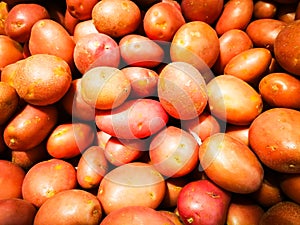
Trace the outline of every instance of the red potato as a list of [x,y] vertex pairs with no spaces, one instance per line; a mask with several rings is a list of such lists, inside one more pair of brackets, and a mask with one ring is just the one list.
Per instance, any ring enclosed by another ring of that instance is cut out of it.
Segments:
[[107,142],[105,146],[104,153],[107,160],[113,165],[118,166],[132,162],[137,160],[142,156],[144,152],[148,150],[148,147],[146,142],[140,139],[119,139],[115,137],[111,137]]
[[95,116],[95,109],[84,101],[81,95],[81,78],[77,78],[79,79],[73,79],[73,80],[70,87],[67,92],[62,98],[60,102],[62,106],[68,114],[72,116],[72,121],[75,122],[76,120],[83,121],[90,121],[94,120]]
[[51,159],[46,161],[42,161],[32,166],[26,174],[23,181],[22,187],[22,191],[23,199],[28,201],[34,205],[38,208],[45,202],[52,197],[58,193],[62,191],[71,189],[75,188],[77,184],[75,168],[69,163],[63,160],[59,159]]
[[251,123],[262,111],[263,104],[262,99],[258,92],[251,86],[246,82],[241,79],[231,75],[221,75],[212,79],[207,85],[208,99],[208,103],[212,114],[218,118],[231,124],[238,125],[247,125]]
[[92,13],[92,19],[97,30],[101,33],[107,34],[113,38],[118,38],[126,35],[127,34],[132,33],[137,29],[141,22],[141,12],[137,5],[133,1],[127,0],[102,0],[97,3],[93,8]]
[[119,43],[120,51],[121,56],[127,65],[144,67],[148,68],[152,68],[159,65],[163,61],[164,57],[164,50],[159,44],[152,40],[147,37],[141,35],[135,34],[128,34],[121,38]]
[[161,105],[159,101],[154,100],[150,99],[136,99],[127,101],[117,108],[109,111],[107,110],[105,111],[97,110],[95,119],[97,127],[101,130],[109,134],[118,138],[124,139],[128,139],[147,138],[152,135],[158,132],[165,127],[169,119],[168,115],[164,109]]
[[189,183],[183,187],[179,195],[178,200],[177,207],[179,215],[184,224],[189,225],[187,224],[196,225],[200,224],[215,225],[221,225],[225,224],[227,212],[231,198],[231,194],[225,191],[217,186],[209,180],[197,180]]
[[1,79],[1,82],[5,82],[9,84],[10,86],[14,87],[14,80],[17,72],[18,66],[24,60],[20,60],[14,63],[9,64],[3,68],[0,75]]
[[300,151],[299,144],[300,120],[300,112],[294,109],[280,108],[273,108],[263,112],[253,121],[249,129],[249,142],[252,149],[264,165],[276,171],[284,173],[300,173]]
[[105,149],[105,147],[108,141],[111,137],[112,136],[108,134],[103,131],[99,130],[100,131],[97,131],[96,135],[96,139],[95,144],[103,149]]
[[13,85],[17,92],[20,97],[30,104],[43,106],[52,104],[58,102],[66,93],[71,84],[72,80],[72,76],[70,68],[68,64],[61,58],[57,56],[46,54],[37,54],[29,57],[21,61],[18,66],[15,77],[13,81]]
[[100,223],[102,216],[102,208],[99,201],[96,196],[84,190],[74,189],[62,191],[46,201],[38,210],[34,219],[34,225],[57,224],[71,225],[78,224],[93,225],[97,225]]
[[19,166],[11,162],[6,160],[0,159],[0,171],[1,169],[0,178],[0,188],[1,190],[0,195],[0,199],[18,198],[22,198],[22,186],[26,172]]
[[23,55],[23,48],[21,44],[16,41],[5,35],[0,35],[0,56],[1,60],[0,65],[0,70],[1,72],[3,68],[10,64],[15,63],[20,60],[24,58]]
[[263,214],[264,214],[264,209],[259,205],[253,201],[249,198],[243,196],[239,196],[237,197],[233,197],[230,203],[227,214],[227,225],[259,225],[260,219],[261,219]]
[[129,98],[143,98],[153,96],[157,96],[157,90],[158,74],[154,70],[147,68],[141,67],[129,66],[121,69],[122,71],[130,82],[131,88],[131,92]]
[[37,146],[44,141],[56,124],[58,120],[58,112],[56,107],[52,105],[50,106],[35,106],[27,104],[22,110],[15,115],[5,128],[3,136],[6,144],[11,150],[20,150],[25,151]]
[[10,6],[6,3],[8,2],[1,1],[3,2],[0,2],[0,35],[6,35],[5,30],[5,21],[8,15],[9,9]]
[[128,97],[131,91],[130,81],[126,77],[122,71],[114,67],[104,66],[99,66],[101,67],[96,67],[88,71],[81,79],[81,95],[84,101],[93,107],[97,109],[104,110],[108,110],[116,108],[124,103]]
[[226,129],[225,133],[230,135],[235,138],[238,139],[248,146],[249,144],[249,140],[248,136],[249,132],[249,126],[251,125],[234,125],[228,124],[226,128]]
[[0,202],[0,218],[1,224],[7,225],[9,224],[32,225],[36,214],[37,210],[32,204],[25,200],[18,198],[9,198],[7,199],[1,199]]
[[222,12],[223,8],[224,2],[223,0],[208,0],[202,1],[198,0],[198,1],[187,0],[183,0],[182,2],[181,0],[181,6],[182,12],[184,16],[187,21],[201,21],[205,22],[209,24],[213,24],[218,18]]
[[246,0],[242,1],[236,0],[229,0],[224,6],[224,8],[221,14],[216,23],[215,28],[216,32],[220,35],[224,34],[225,32],[230,30],[233,29],[239,29],[244,30],[247,26],[251,20],[253,14],[253,10],[254,4],[252,0]]
[[32,26],[31,33],[29,40],[29,49],[32,55],[39,54],[48,54],[60,57],[67,62],[72,69],[74,65],[73,58],[73,53],[75,45],[74,41],[66,29],[59,23],[53,20],[49,19],[42,19],[37,22]]
[[61,159],[65,159],[72,158],[79,155],[90,146],[91,146],[94,140],[95,136],[95,131],[93,127],[89,124],[80,122],[70,123],[60,124],[56,126],[49,136],[47,140],[46,147],[48,152],[52,157]]
[[39,20],[44,19],[49,19],[50,17],[49,13],[45,7],[39,4],[35,3],[20,3],[22,4],[18,4],[11,8],[5,21],[5,31],[6,35],[18,42],[23,43],[27,42],[29,40],[32,26]]
[[213,67],[213,69],[217,75],[222,74],[224,73],[224,69],[227,64],[230,60],[231,59],[238,54],[253,47],[253,43],[251,39],[248,34],[244,31],[239,29],[232,29],[228,31],[227,31],[220,36],[219,38],[220,46],[220,50],[218,58]]
[[100,225],[121,225],[119,224],[126,225],[145,225],[149,224],[149,221],[151,221],[151,225],[176,225],[165,216],[160,213],[160,212],[148,207],[140,206],[128,206],[114,211],[108,215],[101,221]]
[[212,135],[221,131],[221,127],[219,121],[217,121],[215,117],[208,113],[208,112],[205,111],[202,113],[196,118],[189,120],[185,120],[181,121],[182,128],[190,133],[192,132],[199,137],[201,141],[205,140],[208,137]]
[[78,40],[86,35],[93,33],[99,33],[94,24],[92,19],[88,19],[90,20],[86,20],[78,22],[74,28],[73,37],[73,39],[75,43],[76,44]]
[[199,147],[197,142],[192,135],[185,131],[179,128],[173,126],[169,126],[164,129],[154,136],[150,143],[149,152],[151,163],[160,173],[167,177],[181,177],[188,174],[195,169],[198,163],[198,155]]
[[165,194],[166,189],[165,182],[163,177],[153,166],[146,163],[137,162],[133,162],[117,167],[106,174],[100,183],[97,196],[100,201],[102,206],[105,213],[108,214],[128,206],[141,206],[150,208],[155,209],[159,206],[163,199]]
[[275,17],[277,12],[277,5],[274,1],[266,0],[259,0],[254,3],[253,13],[253,17],[257,20],[258,19],[271,19]]
[[216,61],[218,57],[220,50],[220,45],[218,37],[216,31],[208,24],[204,22],[200,21],[193,21],[184,24],[177,30],[171,42],[170,51],[171,61],[181,61],[189,63],[194,66],[199,70],[205,70],[207,65],[210,69]]
[[159,75],[157,87],[159,100],[164,109],[174,118],[184,120],[193,119],[199,116],[204,110],[207,104],[207,100],[206,85],[205,81],[202,75],[196,68],[189,64],[184,62],[173,62],[166,65],[162,70]]
[[264,101],[269,105],[273,107],[278,107],[291,108],[300,109],[300,81],[298,78],[291,75],[287,73],[272,73],[265,76],[260,80],[259,85],[259,91]]
[[279,33],[279,32],[288,24],[284,22],[279,20],[273,19],[258,19],[250,22],[246,29],[246,32],[254,43],[255,47],[260,47],[265,48],[271,51],[272,53],[274,50],[274,43],[276,38]]
[[99,1],[97,0],[91,0],[93,1],[87,0],[66,0],[66,4],[68,12],[75,18],[81,21],[87,20],[92,18],[92,12],[93,8],[96,4]]
[[174,223],[174,225],[183,225],[183,224],[180,219],[178,215],[174,212],[172,212],[165,210],[161,210],[157,212],[161,213],[164,216],[168,218],[168,219]]
[[281,30],[278,34],[275,40],[274,45],[274,51],[275,57],[280,66],[284,68],[287,72],[297,75],[300,75],[300,58],[299,60],[300,54],[300,49],[299,49],[294,46],[299,46],[300,40],[299,35],[298,35],[300,31],[300,20],[296,20],[296,21],[290,23]]
[[84,36],[77,40],[74,50],[74,61],[77,68],[83,76],[88,70],[89,70],[95,67],[103,66],[118,67],[120,60],[120,52],[119,47],[115,40],[109,36],[105,34],[101,33],[92,33]]
[[81,187],[85,189],[89,189],[98,187],[101,181],[105,175],[108,171],[108,167],[109,165],[107,160],[105,157],[104,151],[101,147],[97,146],[91,146],[83,152],[78,163],[77,168],[77,179],[78,183]]
[[263,181],[264,171],[260,162],[256,156],[247,145],[225,133],[219,133],[213,135],[206,139],[205,139],[199,149],[199,157],[200,163],[207,176],[214,182],[221,187],[231,192],[244,194],[251,193],[259,189]]
[[298,204],[300,204],[300,174],[281,174],[280,179],[280,188],[285,195],[293,201]]
[[70,35],[73,35],[75,27],[75,26],[81,21],[71,15],[69,11],[69,10],[66,9],[65,11],[63,23],[64,28],[68,31]]
[[153,40],[167,41],[171,41],[174,35],[179,28],[184,24],[185,24],[185,20],[179,7],[179,10],[177,6],[173,1],[163,1],[161,2],[157,2],[147,9],[143,21],[143,26],[147,37]]
[[264,48],[251,48],[240,53],[233,57],[226,65],[224,69],[224,74],[232,75],[241,79],[248,83],[252,83],[260,79],[260,78],[267,70],[268,69],[272,59],[272,55],[270,51]]

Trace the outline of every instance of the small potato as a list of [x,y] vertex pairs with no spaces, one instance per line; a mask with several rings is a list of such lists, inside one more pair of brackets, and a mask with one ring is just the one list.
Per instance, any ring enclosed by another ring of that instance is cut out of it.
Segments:
[[104,66],[116,67],[117,68],[120,62],[120,52],[119,47],[116,41],[109,36],[105,34],[101,33],[92,33],[84,36],[77,40],[74,50],[74,60],[76,67],[82,75],[83,75],[89,70],[95,67]]
[[48,135],[57,122],[58,118],[58,112],[56,106],[34,106],[28,104],[19,112],[15,115],[5,128],[3,136],[6,144],[11,150],[20,150],[25,151],[30,149],[40,144]]
[[87,123],[77,122],[75,123],[65,123],[57,125],[54,129],[49,135],[46,145],[47,150],[50,155],[55,158],[64,159],[72,158],[79,155],[90,146],[91,146],[94,140],[95,136],[95,131],[92,126]]
[[120,51],[121,56],[127,65],[144,67],[148,68],[152,68],[159,65],[163,61],[164,57],[164,52],[163,48],[154,41],[144,36],[136,34],[130,34],[123,36],[119,43]]
[[46,201],[38,210],[34,219],[34,225],[57,224],[72,225],[76,224],[93,225],[99,225],[102,217],[102,208],[99,201],[96,196],[84,190],[76,189],[69,190],[65,190],[58,193],[51,198]]
[[93,33],[99,33],[96,28],[94,24],[92,19],[88,20],[86,20],[78,22],[75,27],[74,30],[73,35],[73,39],[75,43],[76,44],[79,39],[84,36]]
[[23,60],[18,66],[15,77],[13,81],[13,85],[17,91],[18,95],[28,103],[35,105],[43,106],[52,104],[57,102],[64,96],[71,84],[72,80],[72,76],[70,68],[68,64],[61,58],[53,55],[43,54],[37,54],[29,57]]
[[280,179],[280,187],[283,193],[296,203],[299,204],[300,204],[300,174],[281,174]]
[[122,69],[121,68],[122,71],[130,82],[131,86],[131,92],[129,98],[143,98],[153,96],[157,96],[157,91],[158,73],[153,70],[147,68],[141,67],[133,67],[129,66]]
[[5,35],[0,35],[0,59],[1,57],[0,66],[0,70],[1,72],[3,68],[10,64],[15,63],[20,60],[24,58],[23,55],[23,48],[21,44],[16,41]]
[[0,178],[0,200],[4,199],[15,198],[22,198],[22,186],[25,175],[26,174],[24,169],[23,169],[19,166],[11,162],[6,160],[0,159],[0,171],[1,169]]
[[249,140],[248,136],[249,132],[249,126],[251,125],[234,125],[228,124],[226,128],[226,134],[228,134],[237,139],[238,139],[248,146],[249,146]]
[[189,183],[183,187],[179,195],[177,207],[179,215],[182,220],[184,224],[199,225],[197,224],[218,225],[224,225],[226,221],[226,213],[228,209],[231,198],[231,194],[228,192],[220,188],[212,182],[208,180],[197,180]]
[[213,115],[222,120],[235,125],[247,125],[251,123],[262,111],[263,105],[262,98],[255,89],[246,82],[241,79],[231,75],[221,75],[214,78],[207,84],[208,100],[209,105],[212,115]]
[[60,57],[67,62],[72,69],[74,65],[73,58],[73,53],[75,44],[72,38],[66,29],[59,23],[53,20],[49,19],[41,19],[32,26],[31,33],[29,40],[29,49],[32,55],[39,54],[48,54]]
[[136,99],[127,101],[117,108],[113,110],[109,110],[103,111],[100,110],[96,111],[96,117],[95,119],[97,127],[101,130],[109,134],[118,138],[125,139],[132,139],[147,138],[154,134],[158,132],[164,127],[165,127],[169,119],[168,115],[164,109],[161,105],[159,101],[154,100],[150,99]]
[[39,20],[44,19],[49,19],[50,17],[49,13],[45,7],[39,4],[33,3],[20,3],[22,4],[18,4],[11,8],[5,21],[5,29],[6,35],[18,42],[23,43],[27,42],[29,40],[32,26]]
[[19,102],[19,97],[15,89],[7,83],[2,81],[0,81],[0,125],[2,125],[4,124],[13,116],[17,109]]
[[284,173],[300,173],[300,142],[299,138],[300,132],[300,112],[297,110],[285,108],[272,108],[265,111],[258,116],[251,124],[249,131],[249,141],[251,148],[259,158],[264,165],[276,171]]
[[98,1],[99,0],[66,0],[66,3],[67,9],[72,16],[77,19],[81,21],[87,20],[92,18],[92,12],[93,8]]
[[197,118],[204,110],[207,104],[208,97],[206,91],[206,84],[204,79],[202,75],[196,68],[189,64],[184,62],[172,62],[165,66],[162,70],[159,75],[157,87],[158,95],[161,104],[168,114],[177,119],[185,120]]
[[215,29],[219,36],[223,34],[231,29],[239,29],[244,30],[247,26],[251,20],[253,14],[253,10],[254,4],[252,0],[242,0],[244,1],[236,0],[229,0],[224,6],[223,10],[215,25]]
[[162,201],[164,197],[166,189],[165,182],[163,176],[152,166],[146,163],[137,162],[133,162],[115,168],[105,175],[101,182],[99,187],[97,196],[100,201],[104,211],[107,215],[115,211],[128,206],[139,206],[148,207],[154,209],[158,207]]
[[101,67],[96,67],[88,71],[81,79],[81,95],[84,101],[93,107],[97,109],[103,110],[107,110],[115,108],[119,106],[125,102],[129,95],[131,90],[130,81],[126,77],[122,71],[114,67],[100,66]]
[[77,166],[77,180],[80,186],[85,189],[89,189],[98,187],[101,181],[105,175],[108,171],[108,167],[109,165],[107,160],[105,157],[104,151],[101,147],[97,146],[91,146],[87,149],[85,150],[81,156]]
[[97,3],[93,8],[92,13],[92,17],[95,26],[97,30],[101,33],[103,33],[115,38],[121,37],[127,34],[134,32],[138,27],[141,22],[141,13],[139,7],[133,1],[127,0],[102,0]]
[[248,83],[252,83],[258,80],[264,73],[268,69],[272,59],[272,55],[270,51],[264,48],[253,48],[244,51],[238,54],[231,59],[226,65],[224,69],[224,74],[232,75],[241,79]]
[[24,178],[22,186],[22,194],[23,198],[31,203],[38,208],[45,202],[52,197],[58,193],[62,191],[71,189],[75,188],[77,184],[76,173],[75,168],[69,163],[63,160],[57,159],[49,159],[51,160],[42,161],[36,164],[29,169]]
[[273,107],[278,107],[300,109],[300,81],[298,78],[286,73],[272,73],[265,76],[260,80],[259,85],[259,91],[264,101],[268,104]]
[[276,15],[277,9],[277,5],[274,1],[266,0],[259,0],[254,3],[253,16],[256,19],[271,19],[275,17]]
[[36,214],[37,210],[31,203],[23,199],[17,198],[6,198],[8,199],[4,199],[0,200],[0,218],[1,224],[6,225],[10,224],[31,225],[33,224],[34,218]]
[[204,140],[199,149],[199,157],[200,163],[207,176],[214,182],[222,188],[231,192],[244,194],[251,193],[259,189],[263,181],[264,171],[262,166],[259,160],[249,147],[240,141],[225,133],[219,133],[211,136]]
[[148,207],[140,206],[128,206],[114,211],[105,217],[100,224],[101,225],[121,225],[119,224],[126,225],[145,225],[149,224],[149,221],[151,221],[151,225],[177,225],[172,222],[165,216],[160,213],[160,212]]
[[288,24],[284,22],[279,20],[273,19],[257,19],[259,20],[254,20],[250,22],[246,29],[246,32],[249,36],[253,42],[255,47],[259,47],[266,48],[272,52],[274,51],[274,43],[276,38],[279,33],[279,32]]

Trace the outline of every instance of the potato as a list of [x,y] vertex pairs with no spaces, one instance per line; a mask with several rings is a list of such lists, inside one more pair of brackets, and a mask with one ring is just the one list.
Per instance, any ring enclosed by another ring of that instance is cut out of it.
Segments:
[[269,105],[273,107],[278,107],[300,109],[300,81],[298,78],[291,75],[287,73],[281,72],[276,73],[271,73],[265,76],[260,80],[259,85],[259,91],[264,101]]
[[183,225],[183,224],[180,219],[178,215],[174,212],[172,212],[165,210],[159,210],[161,211],[157,211],[161,214],[166,217],[171,221],[175,224],[173,225]]
[[46,147],[47,151],[52,157],[62,159],[67,159],[75,157],[79,155],[90,146],[91,146],[94,140],[96,132],[94,128],[90,125],[86,123],[78,122],[72,123],[64,123],[57,125],[49,135],[47,140]]
[[178,200],[177,207],[179,215],[184,224],[199,225],[197,224],[218,225],[224,225],[226,221],[226,216],[229,205],[231,198],[231,194],[225,191],[217,186],[209,180],[199,180],[197,181],[193,181],[184,186],[181,191],[179,195]]
[[7,83],[2,81],[0,81],[0,125],[2,125],[6,123],[14,114],[17,110],[17,108],[19,104],[19,97],[15,89]]
[[42,161],[32,166],[26,174],[23,181],[22,188],[22,194],[23,198],[31,203],[38,208],[45,202],[49,199],[54,196],[58,193],[62,191],[71,189],[75,188],[77,184],[75,168],[69,163],[63,160],[59,159],[49,159],[51,160]]
[[200,163],[207,176],[220,187],[232,192],[244,194],[251,193],[259,189],[263,181],[264,171],[262,166],[255,154],[251,151],[249,147],[240,141],[225,133],[217,133],[205,139],[199,149],[199,157]]
[[5,21],[5,31],[6,35],[18,42],[23,43],[27,42],[29,40],[32,26],[39,20],[42,19],[49,19],[50,17],[49,13],[45,7],[39,4],[33,3],[20,3],[22,4],[18,4],[11,8]]
[[74,189],[69,190],[65,190],[58,193],[51,198],[46,201],[38,210],[35,217],[34,222],[35,225],[59,224],[72,225],[78,224],[93,225],[97,225],[100,223],[102,216],[102,209],[99,201],[96,196],[84,190]]
[[1,3],[0,1],[0,33],[1,35],[5,35],[6,34],[5,29],[5,21],[8,15],[9,7],[10,7],[7,2],[2,1]]
[[93,8],[98,1],[98,0],[89,1],[87,0],[83,1],[73,0],[66,0],[67,11],[71,14],[70,15],[79,20],[82,21],[93,18],[92,17],[92,12]]
[[300,31],[300,21],[296,19],[296,21],[290,23],[281,30],[278,34],[275,40],[274,45],[274,52],[276,59],[280,66],[284,68],[287,72],[297,75],[300,75],[300,49],[294,47],[299,45],[300,41],[299,35],[298,35]]
[[98,188],[99,185],[101,181],[107,172],[108,172],[109,166],[107,159],[105,158],[104,151],[101,147],[97,146],[91,146],[83,152],[78,163],[77,168],[77,179],[78,183],[81,187],[85,189]]
[[13,85],[17,91],[18,95],[28,103],[35,105],[43,106],[52,104],[58,102],[66,93],[71,84],[72,76],[69,65],[61,58],[57,56],[45,54],[37,54],[29,57],[23,60],[18,66],[15,77],[13,81]]
[[6,144],[10,149],[15,150],[20,150],[25,151],[35,147],[45,140],[48,135],[56,124],[58,120],[58,111],[56,107],[52,105],[46,106],[35,106],[27,104],[22,110],[15,115],[5,128],[4,133],[4,140]]
[[157,87],[158,95],[161,104],[168,114],[177,119],[185,120],[197,118],[204,110],[207,104],[208,97],[206,91],[206,84],[204,79],[201,73],[194,67],[187,63],[183,62],[172,62],[165,66],[162,70],[159,75]]
[[281,174],[280,177],[280,187],[283,193],[296,203],[299,204],[300,204],[300,182],[300,175],[298,174]]
[[107,110],[115,108],[121,105],[128,97],[130,93],[131,89],[130,83],[122,71],[114,67],[106,66],[100,66],[92,69],[85,73],[81,80],[81,93],[83,100],[96,109]]
[[97,3],[93,8],[92,13],[92,18],[94,22],[95,27],[100,33],[104,33],[114,38],[118,38],[130,33],[134,32],[138,27],[141,22],[141,14],[140,10],[136,4],[132,1],[128,0],[102,0]]
[[31,33],[29,40],[29,49],[32,55],[39,54],[48,54],[60,57],[62,59],[67,62],[72,69],[74,64],[73,59],[73,53],[75,44],[73,40],[67,30],[59,23],[53,20],[49,19],[41,19],[32,26]]
[[109,214],[115,211],[128,206],[140,206],[147,207],[155,209],[159,206],[163,199],[165,194],[166,189],[165,182],[163,177],[153,166],[146,163],[138,162],[133,162],[117,167],[106,174],[100,183],[97,196],[99,199],[105,213]]
[[191,172],[198,164],[198,155],[199,147],[197,142],[192,135],[185,131],[177,127],[173,126],[168,126],[153,137],[150,144],[149,151],[150,160],[152,165],[162,174],[166,177],[181,177]]
[[1,199],[0,202],[0,218],[1,224],[6,225],[10,224],[31,225],[33,224],[34,218],[36,214],[37,210],[31,203],[23,199],[17,198],[8,198],[6,199]]
[[233,29],[239,29],[244,30],[247,26],[251,20],[253,14],[253,10],[254,4],[252,0],[242,0],[244,1],[236,0],[229,0],[224,6],[223,10],[216,23],[215,28],[216,32],[220,35],[224,34],[225,32],[230,30]]
[[24,58],[23,55],[23,48],[21,44],[16,41],[5,35],[0,35],[0,56],[1,60],[0,65],[0,71],[6,66],[10,64],[15,63],[20,60]]
[[0,176],[0,191],[1,189],[0,195],[0,199],[18,198],[22,198],[22,186],[25,175],[25,170],[24,170],[19,166],[11,162],[6,160],[0,159],[0,167],[1,171]]
[[100,224],[101,225],[121,225],[119,224],[126,225],[145,225],[149,224],[149,221],[151,221],[151,225],[175,225],[174,223],[170,221],[167,217],[161,214],[160,212],[148,207],[142,206],[127,206],[114,211],[105,217]]
[[96,28],[94,24],[92,19],[87,20],[81,21],[77,23],[74,29],[73,35],[73,39],[75,43],[76,44],[79,39],[84,36],[91,33],[99,33]]
[[270,51],[264,48],[254,48],[243,51],[232,58],[231,59],[226,65],[224,69],[224,74],[231,75],[232,75],[241,79],[248,83],[255,83],[267,70],[268,69],[272,59],[272,55]]
[[252,149],[257,155],[264,165],[276,171],[284,173],[300,173],[300,149],[299,145],[300,119],[300,112],[294,109],[280,108],[273,108],[263,112],[253,121],[249,129],[249,142]]
[[261,19],[271,19],[275,17],[276,15],[277,9],[277,5],[275,2],[267,0],[259,0],[254,3],[253,16],[256,20]]
[[225,133],[230,135],[235,138],[238,139],[248,146],[249,144],[249,140],[248,136],[249,132],[249,126],[251,125],[234,125],[228,124],[226,128],[226,129]]
[[112,136],[123,139],[130,139],[147,138],[156,133],[160,131],[167,123],[169,119],[168,115],[164,109],[161,105],[160,102],[152,99],[132,99],[134,100],[129,100],[124,103],[119,107],[115,109],[103,111],[99,110],[96,111],[96,126],[101,130],[107,133]]

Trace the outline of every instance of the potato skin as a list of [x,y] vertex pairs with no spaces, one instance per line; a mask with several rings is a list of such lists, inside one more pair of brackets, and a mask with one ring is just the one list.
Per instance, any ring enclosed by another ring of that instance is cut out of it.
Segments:
[[47,106],[35,106],[27,104],[20,112],[16,114],[14,118],[8,123],[4,130],[4,140],[7,146],[12,150],[20,150],[25,151],[30,149],[40,144],[47,136],[58,121],[58,112],[56,107],[51,105]]
[[28,103],[35,105],[39,105],[43,106],[52,104],[58,102],[66,93],[71,84],[72,80],[72,76],[70,68],[68,64],[61,58],[57,56],[45,54],[37,54],[29,57],[23,60],[18,66],[15,78],[13,82],[15,88],[19,96],[22,98]]
[[300,132],[300,112],[294,109],[280,108],[273,108],[263,112],[253,121],[249,129],[249,142],[252,149],[257,155],[263,164],[276,171],[284,173],[300,173],[300,142],[299,138]]

